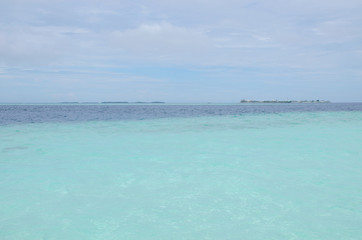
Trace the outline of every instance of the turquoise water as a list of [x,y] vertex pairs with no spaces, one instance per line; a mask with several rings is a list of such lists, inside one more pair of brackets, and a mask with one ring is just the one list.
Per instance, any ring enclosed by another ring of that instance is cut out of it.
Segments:
[[216,239],[259,239],[362,239],[362,112],[299,112],[198,117],[153,119],[133,121],[99,121],[0,125],[0,240],[59,239],[156,239]]

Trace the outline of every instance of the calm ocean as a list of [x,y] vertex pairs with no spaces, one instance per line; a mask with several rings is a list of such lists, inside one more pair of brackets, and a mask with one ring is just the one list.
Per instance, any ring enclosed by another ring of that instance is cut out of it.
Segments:
[[320,103],[316,104],[224,104],[184,105],[152,104],[44,105],[0,105],[0,240],[112,240],[265,240],[270,239],[317,240],[362,239],[362,103]]

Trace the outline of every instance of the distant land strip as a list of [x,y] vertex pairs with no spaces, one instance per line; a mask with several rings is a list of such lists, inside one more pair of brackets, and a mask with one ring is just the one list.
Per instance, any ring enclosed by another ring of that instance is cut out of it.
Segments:
[[135,102],[119,101],[106,101],[104,102],[60,102],[60,104],[164,104],[165,102],[158,101],[148,102]]
[[324,100],[261,100],[263,101],[257,100],[247,100],[243,99],[239,102],[242,103],[330,103],[330,101]]

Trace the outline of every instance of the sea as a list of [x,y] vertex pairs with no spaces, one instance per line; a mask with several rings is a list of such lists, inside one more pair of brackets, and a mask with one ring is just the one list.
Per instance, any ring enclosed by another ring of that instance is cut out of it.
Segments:
[[256,104],[0,104],[0,240],[241,240],[358,240],[362,239],[362,103],[280,103]]

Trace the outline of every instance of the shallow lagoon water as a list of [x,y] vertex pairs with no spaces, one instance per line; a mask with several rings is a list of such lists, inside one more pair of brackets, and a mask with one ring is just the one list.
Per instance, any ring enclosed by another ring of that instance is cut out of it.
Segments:
[[182,117],[176,116],[141,120],[127,119],[88,121],[51,121],[31,123],[0,125],[0,239],[193,239],[361,239],[362,229],[362,111],[281,111],[272,113],[221,114]]

